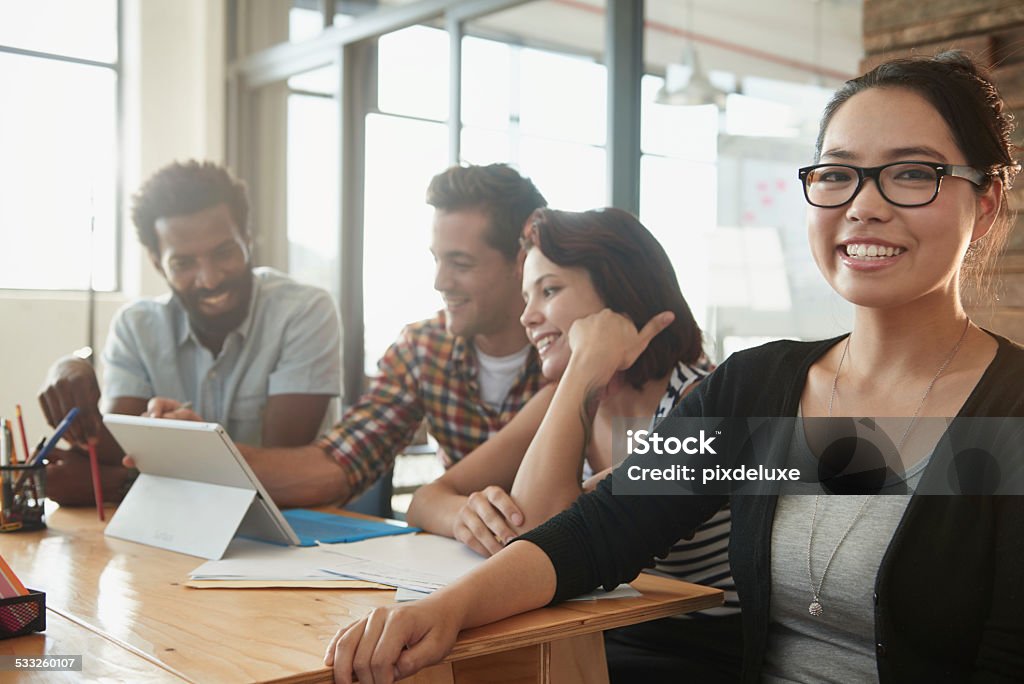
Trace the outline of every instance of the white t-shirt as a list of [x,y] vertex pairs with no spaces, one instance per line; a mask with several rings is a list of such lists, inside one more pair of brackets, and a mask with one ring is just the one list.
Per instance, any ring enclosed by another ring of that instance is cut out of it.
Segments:
[[530,344],[514,354],[500,357],[491,356],[484,353],[474,344],[474,349],[479,363],[478,380],[482,399],[486,403],[496,409],[500,408],[516,380],[530,352]]

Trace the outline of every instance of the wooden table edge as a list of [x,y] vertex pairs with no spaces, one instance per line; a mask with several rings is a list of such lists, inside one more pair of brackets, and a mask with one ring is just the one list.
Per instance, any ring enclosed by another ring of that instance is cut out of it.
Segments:
[[47,606],[47,610],[75,624],[126,651],[140,658],[173,676],[190,683],[197,684],[196,681],[142,650],[118,638],[94,625],[76,616],[57,608]]
[[[432,667],[506,652],[511,650],[573,638],[637,623],[636,616],[641,613],[647,621],[679,614],[683,608],[688,612],[721,606],[724,600],[724,594],[721,590],[643,574],[638,580],[641,585],[666,583],[673,584],[685,584],[690,594],[685,596],[680,595],[677,600],[656,606],[642,607],[626,616],[617,616],[579,611],[579,619],[567,620],[541,629],[531,628],[503,637],[496,638],[492,635],[464,636],[468,632],[472,633],[476,628],[460,632],[459,640],[448,655]],[[263,680],[263,684],[329,684],[334,681],[332,671],[326,668],[269,680]],[[651,587],[646,590],[650,593],[664,593],[664,588]],[[565,602],[556,607],[572,610],[573,602]],[[606,600],[639,600],[644,597]],[[483,626],[492,628],[502,621]],[[488,642],[484,645],[477,642],[484,640]]]

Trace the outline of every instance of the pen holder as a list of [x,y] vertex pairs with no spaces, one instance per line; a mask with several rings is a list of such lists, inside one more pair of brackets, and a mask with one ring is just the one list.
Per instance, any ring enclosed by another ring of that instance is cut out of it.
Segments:
[[9,638],[46,630],[45,593],[29,589],[29,595],[0,599],[0,638]]
[[0,532],[26,531],[46,528],[44,516],[45,484],[46,468],[42,462],[33,465],[19,464],[0,466]]

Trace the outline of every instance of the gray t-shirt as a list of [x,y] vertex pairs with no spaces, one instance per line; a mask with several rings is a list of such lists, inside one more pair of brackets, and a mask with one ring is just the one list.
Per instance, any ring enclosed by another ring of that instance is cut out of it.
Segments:
[[[818,496],[824,490],[817,483],[801,483],[789,490],[797,493],[779,497],[773,522],[771,546],[771,602],[768,646],[761,678],[767,683],[878,682],[874,634],[874,586],[880,564],[910,500],[909,494],[882,494],[871,496]],[[814,460],[803,433],[802,420],[797,419],[791,446],[792,463],[802,465]],[[902,479],[889,483],[891,491],[902,491],[902,482],[912,489],[919,482],[928,458],[911,467]],[[833,549],[836,550],[818,598],[825,613],[815,618],[808,610],[813,597],[812,580],[816,589]],[[836,545],[864,504],[864,511],[837,550]],[[810,549],[812,579],[808,575],[807,557]]]
[[136,397],[148,399],[157,396],[192,402],[193,410],[207,421],[221,423],[236,442],[259,445],[262,437],[262,413],[268,397],[279,394],[317,394],[335,396],[340,393],[340,330],[336,310],[330,295],[324,290],[299,283],[272,269],[256,268],[249,314],[240,326],[228,335],[217,357],[201,345],[191,329],[185,309],[169,293],[156,299],[136,301],[123,307],[114,318],[103,355],[103,392],[106,397]]

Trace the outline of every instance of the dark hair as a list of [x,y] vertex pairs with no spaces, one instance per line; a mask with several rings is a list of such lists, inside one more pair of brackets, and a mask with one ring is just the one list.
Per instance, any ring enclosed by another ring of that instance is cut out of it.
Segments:
[[227,205],[234,221],[244,238],[249,236],[248,218],[249,206],[245,183],[232,175],[228,169],[212,162],[191,160],[184,162],[174,162],[158,170],[141,187],[133,197],[132,220],[136,227],[138,239],[153,255],[159,256],[159,243],[155,228],[157,219],[190,214],[222,204]]
[[[985,192],[991,185],[991,178],[1000,178],[1005,190],[1010,188],[1019,166],[1014,159],[1015,146],[1011,140],[1015,122],[987,71],[961,51],[946,51],[935,56],[898,59],[884,63],[858,78],[847,81],[834,95],[824,110],[816,144],[815,162],[820,160],[823,141],[827,128],[836,111],[854,95],[872,88],[902,88],[916,93],[931,104],[948,126],[955,142],[969,164],[986,175],[987,180],[978,192]],[[990,264],[1002,250],[1012,223],[1006,209],[1005,193],[1002,208],[987,236],[976,242],[968,252],[962,272],[962,280],[982,292],[987,291]]]
[[522,240],[524,251],[536,246],[547,259],[562,267],[581,267],[587,271],[596,291],[609,309],[627,315],[639,329],[658,313],[671,310],[675,315],[674,321],[653,339],[647,348],[625,373],[626,381],[639,390],[647,381],[667,375],[678,362],[693,364],[703,356],[701,332],[680,289],[672,264],[660,243],[633,215],[619,209],[606,208],[584,212],[572,212],[542,209],[535,212]]
[[547,206],[547,202],[531,181],[523,176],[506,164],[497,163],[484,166],[454,166],[433,177],[427,190],[426,202],[437,209],[444,211],[456,211],[474,209],[484,212],[490,219],[490,225],[485,238],[488,244],[499,251],[510,261],[515,260],[519,251],[519,239],[525,223],[535,209]]

